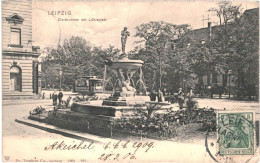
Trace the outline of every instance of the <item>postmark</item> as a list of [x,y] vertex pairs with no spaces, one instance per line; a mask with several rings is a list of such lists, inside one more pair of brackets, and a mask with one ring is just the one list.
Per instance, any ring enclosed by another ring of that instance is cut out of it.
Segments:
[[250,155],[254,155],[255,153],[255,112],[253,111],[221,111],[217,113],[217,150],[219,154],[220,155],[225,156]]

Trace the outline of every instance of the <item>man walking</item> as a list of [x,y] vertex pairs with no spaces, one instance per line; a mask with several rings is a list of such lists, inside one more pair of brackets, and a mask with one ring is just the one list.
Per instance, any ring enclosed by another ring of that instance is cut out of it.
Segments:
[[159,89],[158,90],[158,102],[164,102],[164,99],[162,91]]
[[58,96],[56,92],[56,91],[52,94],[53,104],[55,107],[57,104],[57,100]]
[[182,88],[179,88],[178,93],[178,100],[179,108],[182,109],[183,108],[184,98],[184,93],[182,92]]
[[60,104],[61,104],[63,95],[64,94],[60,91],[58,95],[59,103]]

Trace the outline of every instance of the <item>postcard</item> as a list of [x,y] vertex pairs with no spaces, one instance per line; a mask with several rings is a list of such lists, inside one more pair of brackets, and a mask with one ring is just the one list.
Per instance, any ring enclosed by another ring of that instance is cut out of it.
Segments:
[[19,0],[11,1],[5,0],[1,2],[2,8],[2,162],[9,162],[259,162],[259,3],[255,1],[144,1],[112,0],[88,1],[52,0],[47,1],[31,0]]

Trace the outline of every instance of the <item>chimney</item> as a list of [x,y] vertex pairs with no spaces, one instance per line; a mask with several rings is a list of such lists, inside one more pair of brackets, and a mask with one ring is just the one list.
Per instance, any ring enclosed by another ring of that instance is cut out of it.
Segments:
[[209,41],[211,41],[212,33],[212,31],[211,22],[208,22],[208,31]]

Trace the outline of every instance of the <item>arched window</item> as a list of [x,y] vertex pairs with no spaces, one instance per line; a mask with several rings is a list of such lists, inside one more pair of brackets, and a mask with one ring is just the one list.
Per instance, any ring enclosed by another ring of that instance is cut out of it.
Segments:
[[10,91],[22,91],[22,73],[20,67],[14,66],[12,68],[11,66],[10,73]]

